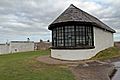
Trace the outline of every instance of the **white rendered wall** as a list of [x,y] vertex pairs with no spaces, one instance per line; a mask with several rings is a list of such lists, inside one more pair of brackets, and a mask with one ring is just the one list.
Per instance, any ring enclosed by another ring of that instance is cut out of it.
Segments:
[[5,54],[9,53],[9,45],[5,44],[1,44],[3,45],[0,45],[0,54]]
[[75,50],[71,49],[67,50],[69,49],[61,49],[63,50],[59,49],[61,50],[57,49],[51,49],[51,57],[59,59],[68,60],[79,60],[88,59],[94,56],[100,51],[113,46],[114,42],[113,41],[113,33],[107,31],[94,27],[94,44],[95,48],[93,49],[73,49]]
[[9,53],[21,52],[30,51],[34,51],[34,43],[30,42],[28,43],[10,43],[10,49]]

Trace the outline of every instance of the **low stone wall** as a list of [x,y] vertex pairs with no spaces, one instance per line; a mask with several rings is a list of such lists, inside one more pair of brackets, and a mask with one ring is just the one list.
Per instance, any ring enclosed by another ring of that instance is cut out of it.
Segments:
[[120,48],[120,42],[114,42],[114,46]]
[[51,44],[51,42],[36,42],[35,45],[35,50],[46,50],[50,48]]

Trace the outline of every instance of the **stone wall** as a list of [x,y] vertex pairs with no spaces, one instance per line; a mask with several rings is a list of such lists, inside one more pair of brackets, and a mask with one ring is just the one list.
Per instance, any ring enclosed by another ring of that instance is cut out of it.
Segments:
[[35,45],[35,50],[46,50],[50,48],[51,44],[51,42],[45,42],[41,41],[43,42],[36,42]]
[[120,48],[120,42],[114,42],[114,46]]

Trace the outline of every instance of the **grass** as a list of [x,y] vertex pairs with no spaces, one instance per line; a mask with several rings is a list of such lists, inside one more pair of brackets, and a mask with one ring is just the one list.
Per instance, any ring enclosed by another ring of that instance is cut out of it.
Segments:
[[48,55],[50,52],[50,50],[45,50],[47,51],[36,51],[26,52],[11,54],[4,55],[0,55],[0,80],[75,80],[74,77],[70,71],[66,68],[59,67],[61,66],[59,65],[50,65],[36,61],[35,58],[36,57],[44,55]]
[[99,53],[90,59],[94,60],[102,60],[109,59],[115,57],[120,57],[120,48],[115,47],[111,47],[109,48],[99,52]]

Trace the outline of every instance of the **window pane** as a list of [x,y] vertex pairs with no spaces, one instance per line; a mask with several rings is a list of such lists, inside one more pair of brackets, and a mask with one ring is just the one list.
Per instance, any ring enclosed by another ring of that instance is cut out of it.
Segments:
[[93,46],[94,45],[93,42],[93,36],[92,38],[93,33],[92,30],[93,32],[93,27],[89,26],[62,26],[64,27],[60,26],[62,27],[58,27],[52,30],[52,45],[55,46],[59,47],[62,46],[76,47],[81,46],[79,47],[84,46]]
[[93,45],[91,45],[92,43],[92,27],[90,26],[91,27],[87,26],[76,26],[76,46],[88,46],[86,45],[91,46]]

